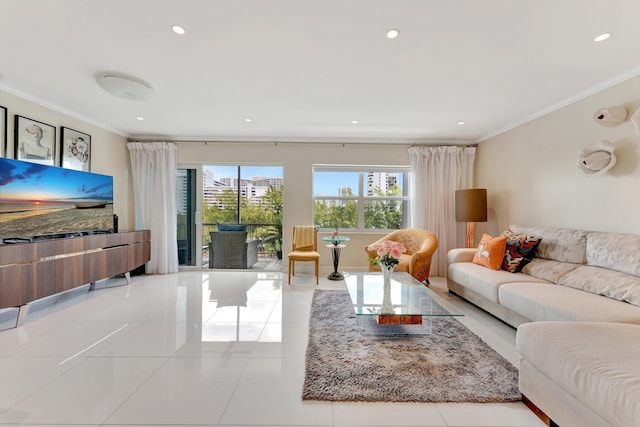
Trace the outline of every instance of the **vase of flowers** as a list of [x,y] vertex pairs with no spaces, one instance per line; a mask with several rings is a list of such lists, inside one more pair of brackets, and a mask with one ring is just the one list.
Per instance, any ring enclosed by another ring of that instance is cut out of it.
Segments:
[[401,255],[406,249],[403,243],[389,240],[385,240],[385,241],[369,245],[368,250],[376,252],[376,257],[368,259],[374,266],[379,264],[383,275],[384,290],[390,289],[391,277],[393,270],[398,263]]

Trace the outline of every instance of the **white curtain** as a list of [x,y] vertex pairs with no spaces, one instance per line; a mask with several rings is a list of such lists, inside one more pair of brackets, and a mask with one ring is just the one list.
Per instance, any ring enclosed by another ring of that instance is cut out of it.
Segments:
[[174,143],[158,142],[152,143],[128,143],[134,188],[136,229],[147,229],[151,231],[151,256],[146,269],[147,273],[160,274],[174,273],[178,271],[177,236],[176,178],[177,170],[177,148]]
[[411,176],[410,181],[411,201],[410,224],[414,227],[426,229],[437,235],[439,246],[432,259],[431,276],[447,276],[446,254],[452,248],[460,247],[461,237],[465,235],[465,224],[455,222],[455,190],[472,188],[473,182],[473,168],[475,157],[475,147],[446,146],[418,146],[409,148],[409,153],[411,165]]

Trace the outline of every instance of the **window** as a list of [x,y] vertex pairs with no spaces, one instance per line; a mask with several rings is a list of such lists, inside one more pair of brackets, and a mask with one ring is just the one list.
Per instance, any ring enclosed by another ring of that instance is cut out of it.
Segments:
[[358,167],[315,165],[313,174],[314,223],[322,229],[331,229],[335,228],[357,230],[393,230],[407,227],[408,205],[408,167],[378,167],[368,166]]
[[[209,233],[217,228],[218,223],[241,223],[247,225],[247,231],[250,238],[256,238],[260,240],[259,249],[260,254],[274,254],[281,253],[282,235],[282,203],[283,181],[283,167],[270,165],[256,166],[232,165],[203,165],[203,207],[202,211],[203,245],[204,250],[208,251],[207,244],[209,240]],[[208,259],[208,255],[204,253],[203,257]]]

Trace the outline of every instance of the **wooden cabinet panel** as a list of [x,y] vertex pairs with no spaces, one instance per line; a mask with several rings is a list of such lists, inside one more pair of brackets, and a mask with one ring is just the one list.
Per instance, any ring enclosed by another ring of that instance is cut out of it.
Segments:
[[150,231],[139,231],[85,236],[38,241],[37,242],[0,245],[0,308],[19,306],[35,300],[103,279],[129,272],[150,260]]
[[37,258],[35,254],[36,245],[28,244],[17,244],[15,245],[0,245],[0,266],[23,262],[29,262]]
[[150,241],[145,241],[129,245],[128,248],[127,264],[128,272],[147,262],[146,260],[150,259]]
[[34,283],[35,273],[35,269],[34,264],[15,264],[0,268],[0,301],[2,302],[0,308],[13,307],[18,306],[35,299]]

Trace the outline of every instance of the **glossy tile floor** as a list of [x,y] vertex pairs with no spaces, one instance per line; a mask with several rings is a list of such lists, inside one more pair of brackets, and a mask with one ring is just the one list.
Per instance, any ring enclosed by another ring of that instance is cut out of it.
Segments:
[[[130,286],[107,286],[92,292],[76,291],[40,309],[32,309],[23,327],[0,331],[0,425],[155,426],[480,426],[544,426],[542,422],[521,403],[497,404],[341,403],[303,402],[301,398],[310,303],[315,286],[313,276],[295,276],[292,287],[286,284],[286,275],[272,272],[190,271],[171,275],[134,277]],[[461,320],[516,365],[518,358],[514,345],[514,330],[446,292],[443,278],[434,278],[431,286],[468,314]],[[322,277],[320,287],[345,289],[344,282],[331,282]]]

